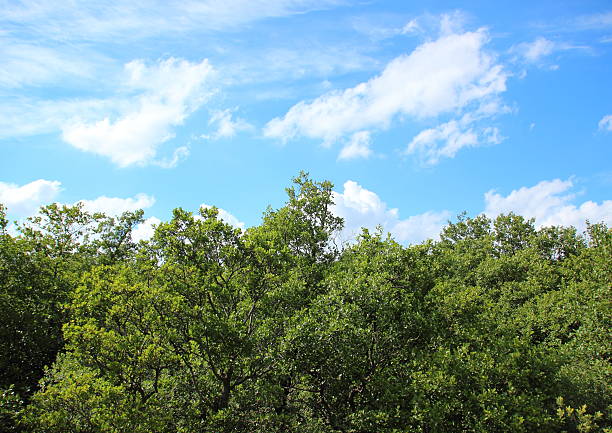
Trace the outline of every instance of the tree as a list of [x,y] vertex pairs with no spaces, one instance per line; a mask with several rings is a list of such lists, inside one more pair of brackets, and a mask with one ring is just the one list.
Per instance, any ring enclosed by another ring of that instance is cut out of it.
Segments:
[[[274,373],[278,379],[282,361],[279,350],[286,331],[285,322],[311,299],[295,297],[297,292],[304,294],[316,291],[318,275],[322,275],[335,256],[329,242],[331,233],[342,222],[331,214],[331,183],[313,183],[304,173],[295,180],[296,188],[288,189],[289,200],[286,206],[276,211],[267,211],[261,227],[243,233],[220,220],[216,208],[202,209],[197,217],[181,209],[175,210],[171,221],[159,225],[151,242],[142,246],[134,260],[119,260],[116,264],[95,266],[85,273],[69,304],[70,320],[64,327],[67,353],[49,374],[31,409],[29,417],[34,426],[52,431],[91,429],[98,431],[156,431],[228,428],[228,423],[257,424],[258,418],[277,411],[278,402],[262,408],[256,393]],[[239,403],[243,414],[247,407],[255,419],[245,419],[233,413]],[[100,410],[110,403],[121,408],[121,413],[109,408],[107,417]],[[135,413],[146,414],[147,422],[131,416]]]
[[[340,248],[333,243],[333,234],[343,222],[332,214],[332,184],[312,181],[303,173],[295,179],[284,207],[266,210],[261,225],[242,231],[220,221],[217,208],[201,209],[197,215],[176,208],[170,221],[159,224],[151,241],[133,244],[130,229],[143,218],[140,211],[117,219],[82,213],[81,209],[48,208],[43,219],[30,221],[38,227],[16,238],[9,235],[0,211],[2,297],[19,309],[4,308],[1,314],[15,322],[5,344],[16,344],[23,329],[31,352],[43,364],[17,363],[20,372],[34,371],[29,381],[61,350],[30,402],[22,400],[13,383],[21,373],[13,371],[5,381],[0,419],[13,429],[16,414],[32,432],[331,432],[353,433],[421,431],[426,432],[601,432],[610,430],[610,307],[612,231],[602,224],[589,225],[585,237],[563,227],[536,228],[533,221],[511,214],[495,218],[462,216],[443,230],[440,240],[404,247],[380,231],[363,233],[356,243]],[[46,338],[42,332],[49,323],[64,325],[60,335],[58,326]],[[54,350],[43,356],[34,351],[50,343]],[[53,314],[38,314],[38,307]]]
[[107,263],[127,260],[134,250],[135,246],[130,237],[132,228],[142,220],[142,212],[127,213],[116,219],[99,214],[92,215],[84,211],[81,206],[62,206],[54,204],[42,208],[38,214],[17,227],[20,233],[16,236],[9,234],[5,210],[0,205],[0,322],[0,388],[26,402],[36,389],[46,366],[51,365],[63,347],[62,325],[68,320],[64,306],[69,300],[84,272],[98,263]]

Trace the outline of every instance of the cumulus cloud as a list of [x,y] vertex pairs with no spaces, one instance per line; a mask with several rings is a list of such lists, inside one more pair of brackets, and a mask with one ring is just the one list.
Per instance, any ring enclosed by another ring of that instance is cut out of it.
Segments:
[[345,219],[345,227],[341,234],[342,240],[351,241],[360,234],[362,227],[374,230],[378,225],[382,226],[384,231],[391,233],[396,240],[406,243],[417,243],[429,238],[436,237],[448,219],[450,213],[446,211],[438,212],[428,212],[403,219],[400,218],[398,209],[388,207],[386,203],[374,192],[366,189],[354,181],[350,180],[344,183],[342,192],[333,191],[334,204],[332,213]]
[[[101,196],[92,200],[81,200],[75,204],[79,203],[83,205],[84,210],[91,213],[100,212],[112,217],[116,217],[125,212],[132,212],[141,209],[145,210],[153,206],[156,201],[154,197],[146,194],[141,193],[134,196],[135,197],[123,198]],[[153,236],[155,228],[161,221],[155,217],[149,217],[135,227],[132,232],[132,240],[136,242],[149,239]]]
[[[58,195],[62,190],[61,182],[40,179],[21,186],[10,183],[0,182],[0,202],[6,206],[9,212],[22,217],[33,215],[42,206],[55,202]],[[155,202],[155,197],[141,193],[129,198],[124,198],[101,196],[91,200],[80,200],[72,205],[81,204],[84,210],[91,213],[102,212],[110,216],[116,216],[128,211],[150,208]]]
[[136,226],[132,232],[132,240],[136,242],[143,240],[149,240],[153,235],[155,231],[156,226],[162,221],[155,217],[149,217],[142,223]]
[[433,239],[437,238],[443,228],[448,222],[452,214],[448,211],[443,211],[437,212],[430,211],[420,214],[411,216],[396,223],[391,232],[397,240],[404,242],[417,243],[429,239]]
[[210,136],[205,136],[205,138],[219,139],[220,138],[231,138],[241,131],[248,131],[253,129],[253,126],[245,120],[241,118],[233,118],[233,112],[236,110],[228,109],[222,110],[214,111],[209,121],[209,125],[216,127],[216,131]]
[[372,152],[370,148],[371,144],[371,134],[367,131],[361,131],[353,134],[350,139],[341,150],[338,159],[345,159],[368,158],[371,156]]
[[[221,208],[217,208],[218,212],[218,217],[228,224],[236,228],[240,228],[243,231],[245,227],[245,223],[241,221],[231,213]],[[199,207],[207,209],[214,207],[211,205],[203,204]]]
[[125,167],[136,164],[143,165],[154,161],[159,146],[174,136],[173,128],[182,124],[187,116],[200,107],[211,93],[205,85],[213,69],[206,59],[199,63],[170,58],[149,66],[139,60],[133,61],[125,65],[126,79],[125,86],[127,90],[136,93],[119,115],[113,119],[109,116],[95,121],[83,120],[75,120],[64,126],[62,136],[65,141],[78,149],[110,158],[113,162],[121,167]]
[[[146,194],[140,193],[133,197],[125,198],[111,197],[101,196],[92,200],[81,200],[75,204],[79,203],[83,205],[84,210],[91,213],[100,212],[112,217],[116,217],[125,212],[132,212],[140,209],[144,210],[153,206],[155,202],[155,198]],[[153,236],[155,228],[161,221],[155,217],[149,217],[135,227],[132,232],[132,240],[136,242],[149,239]]]
[[387,128],[394,119],[410,117],[417,119],[430,118],[445,114],[451,114],[475,104],[481,104],[505,91],[507,76],[501,65],[497,64],[494,56],[484,49],[489,37],[485,29],[473,32],[455,33],[445,33],[438,39],[421,45],[408,55],[402,55],[389,62],[381,74],[352,88],[330,91],[310,102],[302,101],[290,108],[284,116],[272,119],[264,129],[265,136],[285,141],[301,136],[321,140],[328,145],[346,135],[359,131]]
[[608,131],[612,131],[612,115],[605,115],[599,122],[598,127],[599,125],[599,130]]
[[[40,207],[55,202],[58,195],[62,190],[60,182],[40,179],[21,186],[9,183],[0,182],[0,203],[5,205],[9,214],[18,218],[23,222],[26,218],[37,214]],[[129,198],[122,198],[102,196],[92,200],[81,200],[73,204],[82,204],[84,210],[91,213],[100,212],[116,217],[125,212],[150,208],[155,202],[155,198],[146,194],[141,193]],[[131,237],[136,241],[150,238],[154,231],[154,225],[159,224],[160,220],[154,217],[150,217],[136,227]],[[16,235],[15,227],[11,226],[10,230]]]
[[100,212],[110,216],[117,216],[125,212],[129,211],[133,212],[139,209],[146,209],[154,205],[155,201],[155,198],[146,194],[141,193],[129,198],[124,198],[101,196],[92,200],[81,200],[77,203],[83,204],[83,209],[91,213]]
[[10,183],[0,182],[0,202],[6,206],[9,213],[21,216],[25,216],[33,214],[40,206],[52,202],[61,190],[61,183],[58,181],[52,181],[39,179],[21,186]]
[[568,226],[572,225],[580,229],[585,229],[585,220],[595,223],[603,221],[608,224],[612,224],[612,200],[606,200],[601,203],[587,201],[577,205],[572,203],[577,195],[571,190],[574,186],[572,179],[564,180],[557,179],[549,181],[543,181],[532,187],[523,187],[512,191],[506,197],[492,190],[485,193],[485,214],[494,217],[502,213],[512,212],[530,218],[535,218],[537,226],[563,225]]
[[[608,225],[612,224],[612,200],[605,200],[599,204],[593,201],[576,202],[577,195],[572,179],[564,180],[555,179],[550,181],[543,181],[532,187],[522,187],[505,196],[493,190],[484,193],[485,208],[483,213],[492,218],[512,212],[528,218],[535,218],[537,227],[552,226],[573,226],[580,230],[586,229],[586,219],[592,223],[604,222]],[[401,219],[398,209],[389,207],[376,193],[363,187],[356,182],[350,180],[344,183],[342,192],[333,191],[334,206],[332,212],[345,220],[345,227],[339,237],[341,241],[352,242],[361,232],[362,227],[372,231],[379,225],[396,240],[403,243],[416,243],[437,237],[452,215],[448,210],[426,212]]]

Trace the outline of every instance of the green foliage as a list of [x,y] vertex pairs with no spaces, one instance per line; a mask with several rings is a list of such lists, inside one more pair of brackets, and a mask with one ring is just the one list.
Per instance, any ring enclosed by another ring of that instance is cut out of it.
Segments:
[[558,397],[556,402],[558,407],[557,412],[558,418],[565,423],[567,428],[571,431],[576,431],[581,433],[594,432],[610,432],[609,428],[598,428],[598,422],[602,420],[603,416],[602,412],[596,412],[592,414],[587,412],[587,405],[583,405],[578,408],[573,408],[570,406],[564,406],[564,400],[562,397]]
[[15,390],[13,384],[7,388],[0,389],[0,426],[3,432],[16,432],[20,431],[20,427],[18,425],[18,421],[24,408],[25,403],[22,397]]
[[130,239],[133,228],[142,221],[142,210],[115,218],[87,213],[80,207],[48,206],[21,227],[19,236],[9,234],[5,211],[0,208],[0,431],[63,432],[390,432],[603,432],[611,430],[611,329],[612,231],[603,224],[590,224],[584,237],[571,228],[556,227],[536,228],[533,221],[511,214],[495,218],[462,216],[443,230],[439,241],[404,247],[380,233],[364,231],[354,246],[337,246],[333,238],[344,222],[332,214],[333,196],[330,182],[314,182],[304,172],[294,179],[285,207],[265,211],[261,225],[242,231],[221,221],[215,208],[201,209],[197,215],[176,208],[170,221],[159,224],[151,240],[137,244]]
[[54,204],[41,208],[39,214],[17,227],[21,233],[18,237],[10,235],[4,209],[0,207],[0,324],[0,388],[10,389],[26,401],[37,386],[45,367],[52,364],[64,343],[62,328],[67,319],[65,307],[83,274],[98,263],[127,260],[136,248],[130,237],[131,229],[142,220],[142,211],[133,214],[127,213],[117,219],[87,213],[79,206],[70,207]]

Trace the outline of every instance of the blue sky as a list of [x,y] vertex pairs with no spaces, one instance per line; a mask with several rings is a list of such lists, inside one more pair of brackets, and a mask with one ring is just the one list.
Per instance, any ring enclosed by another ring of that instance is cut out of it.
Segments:
[[217,205],[226,221],[244,228],[258,223],[266,206],[281,207],[291,178],[301,170],[335,184],[335,213],[346,219],[345,239],[351,239],[360,226],[382,225],[404,244],[435,236],[445,222],[464,210],[470,215],[514,212],[535,218],[538,225],[564,224],[584,229],[584,220],[612,222],[612,8],[608,1],[471,1],[458,8],[455,1],[230,0],[66,2],[0,0],[0,198],[14,220],[33,215],[40,204],[83,202],[86,208],[113,214],[142,207],[148,220],[137,232],[146,238],[152,224],[169,217],[174,206],[196,211],[201,205]]

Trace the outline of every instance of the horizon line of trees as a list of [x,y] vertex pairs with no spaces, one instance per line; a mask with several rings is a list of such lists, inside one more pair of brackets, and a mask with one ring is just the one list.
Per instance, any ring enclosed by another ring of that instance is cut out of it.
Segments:
[[0,204],[0,431],[48,433],[233,432],[391,433],[410,432],[611,432],[612,323],[612,230],[604,224],[588,224],[584,235],[572,227],[535,227],[534,222],[514,214],[469,218],[463,215],[443,229],[439,239],[403,247],[381,231],[363,231],[354,244],[337,246],[331,241],[344,222],[332,214],[332,183],[314,181],[303,172],[293,180],[285,206],[265,211],[261,225],[241,231],[220,219],[216,208],[201,209],[197,215],[178,208],[169,221],[158,224],[151,239],[134,243],[131,232],[143,221],[143,211],[127,212],[115,218],[73,206],[48,205],[18,227],[18,234],[9,233],[5,209]]

